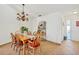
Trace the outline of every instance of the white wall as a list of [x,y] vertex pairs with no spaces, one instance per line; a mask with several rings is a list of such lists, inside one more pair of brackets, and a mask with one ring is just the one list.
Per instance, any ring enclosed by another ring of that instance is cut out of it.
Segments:
[[79,41],[79,27],[76,26],[76,21],[79,21],[79,14],[77,15],[73,15],[70,17],[71,21],[71,33],[72,35],[71,36],[72,40],[77,41]]
[[61,42],[63,39],[62,24],[62,15],[59,13],[55,13],[53,14],[48,15],[41,17],[37,17],[39,18],[35,19],[34,31],[37,30],[37,27],[40,21],[46,21],[46,36],[47,40],[53,42],[57,43],[61,43]]
[[16,18],[14,17],[17,17],[13,14],[15,14],[15,10],[14,12],[13,9],[12,9],[6,5],[0,5],[0,45],[6,43],[10,41],[10,33],[14,31],[16,27],[17,29],[17,26],[18,28],[17,23],[15,20]]
[[[71,31],[70,29],[71,33],[71,40],[78,41],[79,41],[79,27],[76,27],[76,21],[79,21],[79,14],[75,14],[71,13],[70,14],[66,14],[64,18],[66,23],[66,20],[70,20],[71,24]],[[67,29],[66,31],[65,29],[65,35],[66,33]],[[65,25],[66,27],[66,24]]]
[[24,25],[29,28],[30,28],[31,31],[32,29],[33,28],[29,25],[33,24],[31,22],[30,24],[31,20],[27,22],[21,22],[17,20],[16,19],[16,13],[17,13],[16,9],[14,9],[8,5],[4,4],[6,5],[2,4],[4,5],[0,5],[0,45],[3,44],[10,42],[10,33],[13,32],[13,33],[19,29],[22,25]]
[[64,41],[64,36],[67,36],[67,23],[66,23],[68,19],[66,18],[64,14],[63,13],[62,20],[62,31],[63,39]]

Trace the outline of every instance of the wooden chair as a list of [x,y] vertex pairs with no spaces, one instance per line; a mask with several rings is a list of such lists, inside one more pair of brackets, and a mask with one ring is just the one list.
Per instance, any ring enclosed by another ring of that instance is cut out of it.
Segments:
[[32,35],[31,31],[29,31],[28,30],[27,35]]
[[35,30],[33,33],[34,37],[35,36],[37,32]]
[[[20,53],[23,49],[23,42],[19,39],[23,39],[19,37],[17,33],[15,36],[16,36],[17,43],[16,47],[16,51],[18,51],[19,56],[20,54]],[[23,41],[25,42],[26,45],[28,41],[27,40]],[[28,46],[24,47],[27,48],[27,47]]]
[[14,51],[17,43],[15,35],[12,33],[10,33],[11,37],[11,49],[13,46]]
[[16,53],[17,51],[19,55],[20,53],[20,51],[23,45],[22,41],[20,41],[20,37],[19,39],[18,34],[15,34],[16,42],[17,42],[16,47]]
[[[18,44],[19,51],[18,49],[19,54],[18,52],[19,55],[22,50],[23,52],[23,42],[21,41],[19,41],[19,46]],[[27,46],[28,41],[27,40],[23,41],[25,42],[24,46],[25,44],[25,51],[28,47]]]
[[40,54],[40,47],[41,49],[40,45],[40,41],[39,37],[36,37],[36,38],[32,40],[28,40],[28,50],[30,51],[27,51],[31,54],[35,54],[36,50],[38,49],[38,50]]
[[[9,33],[11,34],[11,47],[13,47],[13,51],[14,49],[17,53],[18,49],[20,49],[22,45],[22,43],[23,42],[19,41],[19,37],[18,39],[16,34],[15,36],[13,33]],[[19,54],[19,53],[18,52],[18,54]]]

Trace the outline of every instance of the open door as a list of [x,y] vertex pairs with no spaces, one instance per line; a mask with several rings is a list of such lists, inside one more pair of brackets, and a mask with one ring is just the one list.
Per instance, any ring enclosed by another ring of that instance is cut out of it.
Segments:
[[67,29],[67,40],[71,40],[71,24],[70,20],[67,20],[66,24],[68,25],[66,25]]

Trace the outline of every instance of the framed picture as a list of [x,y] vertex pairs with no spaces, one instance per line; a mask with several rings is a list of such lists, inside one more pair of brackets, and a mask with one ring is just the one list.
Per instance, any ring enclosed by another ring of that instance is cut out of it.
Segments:
[[76,21],[76,26],[79,27],[79,21]]

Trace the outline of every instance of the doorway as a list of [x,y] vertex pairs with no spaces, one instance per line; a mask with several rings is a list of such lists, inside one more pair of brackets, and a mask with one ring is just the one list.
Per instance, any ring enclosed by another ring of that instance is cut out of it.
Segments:
[[71,22],[72,21],[68,20],[66,22],[66,29],[67,27],[66,31],[67,30],[66,34],[67,38],[67,40],[71,40]]
[[46,21],[40,21],[38,25],[38,29],[42,34],[41,38],[44,39],[46,39]]

